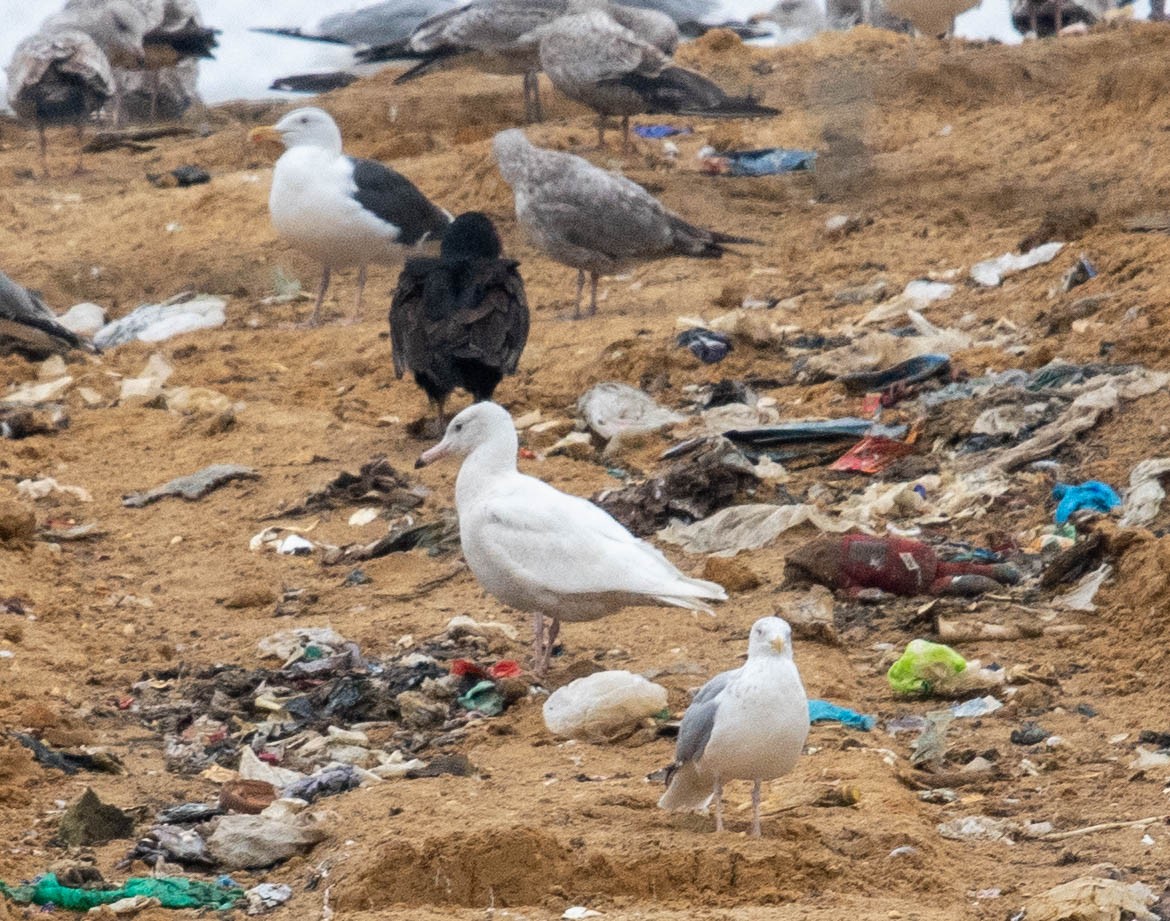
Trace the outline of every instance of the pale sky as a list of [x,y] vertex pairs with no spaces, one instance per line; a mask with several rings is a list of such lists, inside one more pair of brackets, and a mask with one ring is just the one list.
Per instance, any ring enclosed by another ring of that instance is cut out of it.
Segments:
[[[266,89],[274,78],[291,74],[342,68],[352,59],[344,46],[325,45],[248,33],[249,26],[281,25],[307,27],[331,13],[358,8],[371,0],[268,0],[264,3],[235,0],[199,0],[207,24],[223,29],[215,60],[202,63],[199,88],[209,104],[237,98],[297,98],[286,94],[272,94]],[[36,28],[42,19],[61,8],[62,0],[0,0],[0,62],[7,63],[17,43]],[[996,38],[1010,43],[1021,40],[1009,23],[1009,0],[983,0],[979,8],[962,15],[957,21],[957,34],[969,38]],[[769,8],[775,0],[723,0],[717,19],[743,18]],[[1135,7],[1139,17],[1148,16],[1148,0],[1138,0]],[[6,91],[6,85],[0,73],[0,87]]]

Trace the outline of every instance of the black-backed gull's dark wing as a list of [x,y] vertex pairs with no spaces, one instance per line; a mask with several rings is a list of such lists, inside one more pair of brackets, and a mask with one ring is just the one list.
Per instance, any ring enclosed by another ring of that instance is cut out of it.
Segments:
[[96,351],[92,345],[61,325],[51,310],[34,294],[16,283],[0,271],[0,355],[15,352],[37,359],[75,349]]
[[353,167],[353,179],[356,189],[352,195],[362,206],[382,220],[400,229],[398,243],[412,245],[423,241],[440,239],[451,219],[449,215],[433,203],[404,176],[376,161],[348,157]]

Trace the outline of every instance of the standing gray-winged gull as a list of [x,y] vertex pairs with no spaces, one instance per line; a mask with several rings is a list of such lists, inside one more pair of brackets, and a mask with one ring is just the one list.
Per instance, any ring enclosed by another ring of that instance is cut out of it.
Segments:
[[[422,60],[397,78],[395,83],[401,83],[422,75],[449,60],[465,61],[486,72],[523,75],[526,119],[531,122],[542,120],[539,92],[539,30],[571,10],[570,0],[473,0],[463,6],[434,16],[420,24],[407,43],[407,49]],[[622,25],[643,40],[658,47],[665,55],[673,54],[679,40],[678,29],[671,17],[653,10],[626,7],[603,0],[578,0],[578,4],[607,10]],[[378,60],[379,48],[357,54],[360,60]]]
[[35,122],[38,132],[42,172],[48,176],[45,130],[47,124],[71,123],[76,126],[78,141],[77,171],[82,169],[81,135],[85,125],[116,93],[114,77],[105,55],[93,40],[82,30],[61,25],[42,29],[19,43],[7,68],[8,98],[10,106],[20,118]]
[[18,353],[34,360],[41,360],[53,354],[62,354],[74,349],[96,352],[94,346],[60,324],[56,316],[38,296],[13,281],[0,271],[0,354]]
[[629,116],[643,113],[712,116],[716,117],[755,117],[779,114],[776,109],[760,105],[751,97],[730,97],[716,84],[697,72],[670,64],[669,56],[619,23],[606,10],[592,9],[558,18],[540,30],[539,54],[542,68],[558,91],[598,112],[598,145],[604,147],[604,131],[609,116],[621,116],[624,147],[629,145]]
[[278,140],[287,148],[275,165],[269,201],[270,216],[277,232],[294,245],[322,262],[324,269],[310,325],[317,325],[333,268],[359,266],[356,317],[360,315],[368,264],[398,264],[406,257],[407,248],[438,240],[452,219],[448,213],[434,204],[404,176],[378,162],[343,155],[341,133],[330,115],[317,107],[296,108],[274,125],[252,130],[251,141]]
[[790,772],[799,758],[809,731],[809,714],[807,698],[793,656],[790,625],[780,617],[766,617],[756,621],[750,632],[747,662],[739,668],[716,675],[699,690],[684,715],[679,731],[676,754],[666,790],[658,804],[661,808],[677,811],[705,810],[714,798],[716,813],[716,831],[723,831],[722,798],[724,782],[735,779],[753,780],[751,836],[760,836],[761,783]]
[[669,257],[719,258],[725,253],[724,243],[755,243],[749,238],[732,236],[692,225],[669,210],[642,187],[628,179],[600,169],[577,155],[534,147],[520,129],[509,129],[494,136],[493,151],[503,177],[513,189],[517,219],[544,251],[555,260],[578,270],[575,318],[579,317],[586,272],[591,280],[590,316],[596,312],[597,285],[600,274],[616,274],[639,262]]
[[523,282],[515,261],[502,258],[501,243],[491,220],[480,212],[468,212],[456,218],[444,234],[439,258],[418,257],[408,260],[399,278],[389,312],[393,365],[399,379],[409,370],[420,388],[427,394],[437,415],[432,437],[441,437],[446,421],[444,403],[456,386],[468,390],[475,402],[490,400],[503,375],[515,373],[529,333],[529,312]]
[[[511,417],[500,405],[481,401],[463,410],[452,419],[441,442],[421,455],[416,466],[424,466],[452,453],[465,456],[457,478],[455,496],[464,559],[482,587],[505,605],[534,615],[534,670],[544,674],[562,622],[592,621],[632,605],[666,605],[711,613],[707,602],[727,598],[722,586],[683,575],[654,546],[633,536],[607,513],[589,501],[559,491],[540,480],[517,472],[518,439]],[[546,636],[544,617],[553,620]]]

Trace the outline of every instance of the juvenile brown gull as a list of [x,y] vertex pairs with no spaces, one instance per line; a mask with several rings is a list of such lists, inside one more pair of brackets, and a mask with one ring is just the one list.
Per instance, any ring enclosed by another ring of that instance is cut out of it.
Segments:
[[[395,82],[401,83],[422,75],[451,60],[463,61],[489,73],[523,75],[526,120],[539,122],[543,117],[539,94],[539,27],[548,25],[571,10],[570,0],[473,0],[467,4],[432,17],[420,24],[407,42],[407,50],[422,57],[422,61],[398,77]],[[678,28],[670,17],[654,10],[626,7],[600,0],[577,0],[578,4],[606,10],[623,26],[667,55],[672,54],[679,41]],[[377,49],[359,55],[359,59],[371,60]]]
[[642,187],[624,177],[602,170],[577,155],[534,147],[520,129],[509,129],[494,136],[493,151],[503,177],[513,189],[517,219],[548,256],[579,271],[574,318],[579,317],[586,273],[590,275],[591,291],[589,315],[595,314],[598,277],[603,274],[616,274],[637,263],[666,257],[721,258],[728,243],[751,243],[756,241],[694,226],[669,210]]
[[558,91],[598,112],[598,146],[604,146],[604,131],[609,116],[621,116],[624,146],[629,144],[629,116],[643,113],[689,115],[713,117],[755,117],[779,114],[776,109],[760,105],[751,97],[729,97],[718,85],[695,71],[672,65],[667,53],[640,38],[604,10],[595,9],[564,16],[540,29],[539,53],[541,66]]
[[48,176],[45,130],[47,124],[69,123],[76,126],[78,141],[77,170],[82,169],[81,136],[84,126],[115,94],[114,76],[103,52],[86,33],[74,28],[56,27],[37,32],[19,43],[7,68],[8,100],[13,110],[20,118],[34,122],[37,126],[42,172]]
[[450,222],[450,214],[435,205],[404,176],[378,162],[343,155],[341,133],[330,115],[317,107],[296,108],[272,126],[254,129],[249,136],[253,141],[278,140],[287,148],[275,165],[269,201],[270,216],[277,232],[291,243],[323,263],[324,268],[310,324],[317,324],[333,268],[359,266],[356,316],[360,316],[367,267],[370,263],[395,264],[405,259],[407,248],[438,240]]
[[[545,673],[562,621],[577,622],[598,619],[632,605],[667,605],[710,613],[708,602],[727,598],[722,586],[683,575],[654,546],[635,537],[607,513],[589,501],[559,491],[541,480],[517,472],[517,436],[510,414],[496,403],[481,402],[464,409],[451,420],[442,442],[422,454],[415,466],[424,466],[452,453],[465,456],[456,481],[455,497],[464,559],[481,586],[494,597],[515,610],[534,613],[534,668],[539,675]],[[545,616],[552,620],[546,635]]]

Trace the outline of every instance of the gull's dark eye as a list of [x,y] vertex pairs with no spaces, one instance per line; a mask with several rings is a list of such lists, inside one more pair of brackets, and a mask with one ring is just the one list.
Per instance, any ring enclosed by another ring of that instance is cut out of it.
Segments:
[[459,423],[455,425],[454,424],[453,428],[455,432],[460,432],[463,428],[463,423]]

